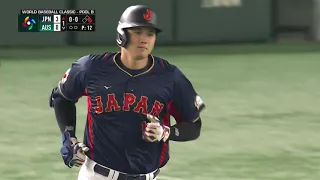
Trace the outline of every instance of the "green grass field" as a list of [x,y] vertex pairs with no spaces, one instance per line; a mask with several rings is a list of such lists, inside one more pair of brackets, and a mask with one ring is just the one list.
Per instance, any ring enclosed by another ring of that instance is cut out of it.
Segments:
[[[175,55],[164,50],[161,55],[172,63],[177,65],[190,79],[208,107],[203,114],[203,129],[201,137],[196,141],[184,143],[171,143],[171,159],[166,167],[162,171],[158,180],[265,180],[320,180],[320,174],[320,52],[253,53],[203,54],[194,52],[190,53],[190,49],[182,49],[182,53]],[[48,95],[70,64],[80,56],[85,55],[85,51],[78,51],[77,55],[66,58],[43,59],[2,57],[0,72],[0,112],[1,116],[0,131],[0,180],[71,180],[77,178],[78,168],[70,169],[65,167],[59,153],[61,141],[57,124],[54,117],[53,110],[48,107]],[[82,139],[86,113],[86,105],[83,98],[78,105],[78,137]],[[17,51],[14,56],[27,51]]]

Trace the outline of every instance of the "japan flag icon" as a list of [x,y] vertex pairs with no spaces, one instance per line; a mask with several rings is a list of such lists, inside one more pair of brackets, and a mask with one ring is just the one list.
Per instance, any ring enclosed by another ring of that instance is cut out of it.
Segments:
[[62,84],[65,83],[68,77],[70,71],[70,67],[65,73],[62,78],[61,82]]

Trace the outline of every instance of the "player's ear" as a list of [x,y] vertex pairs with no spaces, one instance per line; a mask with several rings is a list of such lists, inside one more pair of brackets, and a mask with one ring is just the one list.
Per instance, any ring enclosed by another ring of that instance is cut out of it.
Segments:
[[132,33],[128,31],[130,30],[128,29],[124,29],[125,38],[127,38],[125,40],[126,42],[124,46],[126,48],[130,42],[131,36]]

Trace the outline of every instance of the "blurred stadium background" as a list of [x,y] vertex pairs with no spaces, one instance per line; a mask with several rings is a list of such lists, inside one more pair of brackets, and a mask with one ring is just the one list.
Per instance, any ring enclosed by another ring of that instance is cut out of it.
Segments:
[[[70,169],[65,167],[59,153],[61,143],[60,136],[53,112],[48,105],[48,95],[73,61],[86,54],[118,50],[115,44],[116,26],[122,11],[128,6],[136,4],[145,4],[154,9],[159,15],[159,22],[165,32],[159,36],[154,55],[160,56],[179,66],[192,81],[195,87],[207,105],[207,109],[203,114],[204,123],[202,136],[197,141],[185,143],[171,143],[171,161],[162,171],[159,180],[300,180],[319,180],[320,176],[320,125],[319,121],[320,113],[320,0],[175,0],[153,1],[142,0],[138,1],[60,0],[50,1],[30,0],[28,1],[7,1],[1,5],[0,10],[2,25],[0,36],[0,120],[0,180],[68,180],[77,178],[78,168]],[[20,9],[96,9],[96,32],[34,33],[17,33],[17,14]],[[86,101],[80,100],[78,107],[78,135],[81,140],[86,114]]]

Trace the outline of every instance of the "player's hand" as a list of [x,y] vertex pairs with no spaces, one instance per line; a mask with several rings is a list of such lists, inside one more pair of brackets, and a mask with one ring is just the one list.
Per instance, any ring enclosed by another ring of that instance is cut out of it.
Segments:
[[148,114],[147,117],[147,119],[151,122],[147,123],[143,130],[143,137],[146,141],[150,142],[154,142],[163,140],[164,142],[167,141],[168,138],[170,133],[170,128],[167,126],[162,125],[160,124],[160,120],[156,117],[152,115]]
[[65,165],[72,169],[73,166],[80,167],[85,161],[85,152],[89,151],[89,148],[84,144],[80,142],[78,142],[76,138],[70,137],[70,133],[67,131],[65,132],[64,132],[62,137],[63,141],[63,145],[61,149],[60,148],[60,152],[64,161]]

